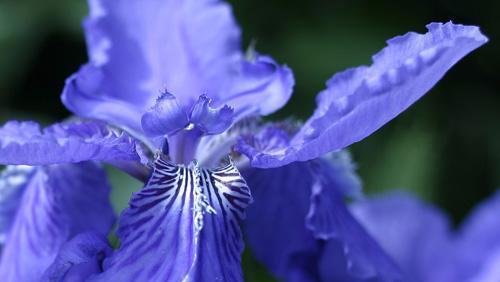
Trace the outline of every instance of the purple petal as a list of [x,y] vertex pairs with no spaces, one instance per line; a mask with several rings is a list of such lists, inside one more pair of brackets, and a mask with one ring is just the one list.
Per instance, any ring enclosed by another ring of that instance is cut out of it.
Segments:
[[0,128],[0,164],[9,164],[40,165],[63,163],[75,163],[88,160],[96,160],[112,162],[129,161],[139,161],[139,157],[136,151],[136,142],[125,133],[112,130],[102,123],[90,122],[83,122],[60,124],[53,125],[41,130],[39,124],[32,122],[24,122],[10,121]]
[[435,280],[439,276],[445,262],[449,260],[452,253],[450,227],[448,220],[442,212],[430,206],[407,194],[401,192],[386,195],[367,200],[354,203],[351,210],[357,219],[370,234],[397,263],[402,269],[404,281],[456,281],[454,280]]
[[279,125],[271,124],[267,124],[263,127],[257,128],[252,132],[241,136],[237,141],[234,147],[236,151],[249,157],[251,161],[252,166],[257,167],[254,161],[257,160],[262,163],[271,163],[275,161],[273,155],[283,155],[292,153],[294,151],[290,146],[290,139],[291,133],[283,128]]
[[206,95],[202,95],[194,106],[191,113],[190,122],[193,124],[205,134],[208,135],[212,135],[219,134],[223,132],[231,126],[233,121],[233,109],[225,105],[216,109],[211,106],[211,101]]
[[455,25],[450,22],[445,24],[434,23],[427,26],[429,31],[425,34],[408,33],[394,38],[388,41],[388,46],[374,56],[372,65],[350,69],[335,75],[327,82],[327,88],[317,96],[317,108],[313,115],[293,138],[289,147],[283,149],[278,152],[262,152],[251,155],[252,165],[263,168],[281,166],[294,161],[302,161],[316,158],[328,152],[343,148],[368,136],[407,108],[432,88],[454,64],[470,52],[487,42],[487,38],[474,26]]
[[51,266],[46,270],[41,280],[42,281],[59,282],[68,281],[84,281],[92,275],[99,273],[102,271],[101,265],[104,258],[112,253],[112,250],[103,236],[89,232],[85,233],[79,234],[70,241],[64,244]]
[[[312,169],[315,176],[312,185],[311,206],[306,219],[306,225],[313,233],[316,238],[326,240],[334,240],[341,243],[342,249],[345,255],[348,269],[348,273],[355,277],[364,278],[378,277],[384,281],[394,281],[399,278],[399,270],[390,258],[383,251],[378,244],[363,228],[350,213],[346,206],[342,195],[338,188],[346,185],[355,187],[360,185],[359,179],[352,177],[346,177],[345,175],[353,172],[342,168],[337,163],[335,167],[326,161],[313,164]],[[323,260],[329,261],[330,254],[325,254]],[[331,264],[326,271],[333,271],[333,264]],[[359,188],[355,188],[352,190],[359,190]]]
[[155,161],[152,175],[145,187],[133,195],[129,207],[121,216],[118,234],[121,244],[120,248],[104,263],[104,272],[94,279],[100,281],[243,281],[240,256],[243,249],[242,237],[238,224],[244,216],[244,212],[251,199],[247,185],[232,163],[224,167],[210,170],[199,168],[196,163],[191,163],[189,167],[172,164],[161,156]]
[[91,231],[104,236],[110,231],[115,218],[109,199],[110,187],[106,179],[105,171],[90,161],[85,163],[58,165],[37,168],[27,183],[15,219],[7,236],[0,263],[0,277],[7,281],[38,281],[43,273],[51,264],[64,244],[78,233]]
[[270,124],[266,124],[263,128],[256,129],[257,133],[255,131],[243,136],[243,140],[236,145],[239,151],[249,155],[258,154],[262,151],[278,151],[289,146],[290,142],[290,134],[283,128],[279,125]]
[[229,86],[226,90],[227,94],[222,97],[220,104],[229,104],[237,110],[236,116],[241,117],[250,114],[268,115],[283,107],[287,103],[291,96],[295,82],[292,71],[288,67],[278,65],[271,57],[256,55],[255,59],[251,61],[243,61],[241,64],[239,75],[232,79]]
[[34,170],[34,167],[24,166],[7,166],[0,174],[0,246],[5,243],[6,236],[10,229],[26,186],[27,182]]
[[[75,75],[68,80],[62,98],[65,105],[76,114],[83,117],[102,119],[135,132],[141,132],[140,116],[153,105],[159,90],[167,88],[170,92],[175,94],[181,106],[188,108],[195,103],[199,95],[205,93],[218,102],[244,95],[234,83],[247,82],[255,88],[243,90],[259,94],[264,102],[261,113],[268,113],[275,110],[287,101],[291,93],[287,83],[281,77],[286,68],[280,67],[272,68],[269,62],[250,63],[245,59],[240,47],[240,31],[232,15],[231,8],[225,2],[212,0],[164,1],[146,0],[133,3],[124,0],[114,1],[90,0],[90,14],[84,23],[90,62]],[[248,108],[241,100],[236,98],[234,106]]]
[[462,225],[458,233],[458,239],[455,246],[455,260],[450,266],[449,272],[451,281],[459,279],[465,281],[496,281],[500,280],[500,223],[498,219],[498,213],[500,209],[500,192],[496,192],[496,194],[479,205],[468,217]]
[[[250,246],[256,258],[267,266],[273,274],[282,279],[289,280],[318,281],[322,264],[328,265],[328,269],[346,273],[350,270],[349,277],[353,279],[353,275],[363,277],[378,276],[384,278],[397,276],[398,272],[392,263],[349,213],[343,201],[343,193],[356,194],[360,188],[360,181],[355,175],[349,158],[341,155],[346,153],[342,152],[328,160],[319,160],[289,164],[281,168],[271,169],[250,169],[245,176],[253,192],[255,203],[249,207],[245,228]],[[344,265],[345,269],[329,260],[330,256],[347,257],[349,264]],[[339,244],[343,247],[333,250],[324,248],[331,244]]]
[[[136,134],[141,133],[141,117],[144,112],[154,104],[154,102],[146,106],[141,103],[130,102],[125,99],[109,94],[115,85],[109,75],[105,75],[105,70],[90,63],[81,67],[78,72],[67,79],[65,85],[61,98],[64,105],[78,116],[94,119],[102,120],[125,129]],[[133,90],[136,95],[147,98],[144,92],[137,89]],[[151,96],[157,97],[160,89],[157,89]],[[127,85],[127,87],[132,87],[132,85]]]
[[[260,124],[257,118],[247,118],[234,123],[229,129],[218,135],[206,135],[202,137],[196,147],[196,152],[193,158],[199,162],[201,166],[208,167],[216,167],[229,155],[234,154],[233,147],[242,136],[245,136],[259,128]],[[246,157],[238,156],[235,154],[231,155],[236,157],[235,161],[239,166],[240,162],[247,162]]]
[[[320,247],[313,235],[305,226],[305,220],[310,204],[309,200],[311,192],[310,187],[313,179],[307,173],[307,163],[294,163],[281,168],[273,169],[251,169],[243,173],[252,192],[254,200],[253,204],[249,206],[246,219],[244,223],[247,242],[255,258],[266,266],[270,272],[280,279],[289,280],[292,273],[299,274],[307,281],[306,277],[315,278],[315,261],[320,252]],[[309,263],[299,259],[309,257]]]
[[146,134],[151,137],[163,136],[171,134],[179,130],[183,129],[188,125],[189,121],[187,114],[179,105],[174,95],[167,92],[164,92],[157,100],[154,106],[142,116],[141,120],[142,128]]

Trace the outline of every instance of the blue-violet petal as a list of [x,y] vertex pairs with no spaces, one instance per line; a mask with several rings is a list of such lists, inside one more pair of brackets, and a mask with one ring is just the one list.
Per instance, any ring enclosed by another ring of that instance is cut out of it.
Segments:
[[182,107],[179,105],[175,96],[167,92],[163,92],[157,99],[154,106],[142,116],[141,121],[142,129],[144,130],[145,134],[151,137],[164,136],[172,134],[185,128],[189,122],[188,116]]
[[180,105],[184,108],[190,108],[196,101],[199,95],[205,93],[213,99],[216,107],[226,104],[233,106],[238,113],[268,114],[282,107],[290,97],[293,79],[288,68],[279,66],[266,56],[247,59],[241,50],[241,32],[234,19],[229,5],[221,1],[213,0],[168,0],[164,1],[146,0],[135,2],[120,0],[113,1],[89,0],[90,13],[84,24],[90,61],[75,74],[67,80],[62,96],[62,100],[66,107],[78,116],[104,120],[112,124],[136,133],[142,133],[141,124],[141,115],[154,105],[158,91],[165,88],[176,95]]
[[9,231],[16,214],[27,183],[35,168],[28,166],[7,166],[0,174],[0,248],[5,242],[6,236]]
[[26,122],[10,121],[0,128],[0,164],[43,165],[65,163],[75,163],[90,160],[96,160],[112,162],[117,161],[140,161],[136,149],[137,143],[125,132],[115,130],[99,122],[78,122],[54,124],[42,130],[36,122]]
[[455,281],[447,279],[436,280],[445,262],[449,261],[453,250],[451,244],[451,230],[448,218],[439,210],[406,193],[400,192],[393,193],[355,202],[350,208],[354,216],[401,268],[403,275],[403,281],[413,282],[422,281]]
[[248,149],[243,151],[251,160],[253,166],[265,168],[281,166],[294,161],[303,161],[316,158],[328,152],[341,149],[365,138],[406,109],[432,88],[452,66],[470,52],[487,42],[487,38],[480,32],[478,27],[449,24],[433,23],[427,26],[428,30],[426,34],[411,33],[388,40],[388,46],[373,56],[373,65],[349,69],[333,76],[327,83],[327,89],[318,94],[316,110],[297,134],[293,137],[289,146],[270,152],[266,151],[250,154]]
[[91,232],[87,232],[79,234],[62,246],[60,251],[54,261],[45,272],[41,280],[45,282],[61,282],[84,281],[92,275],[102,272],[102,262],[106,256],[109,256],[112,252],[111,248],[108,244],[104,236]]
[[[342,156],[334,156],[327,159],[293,163],[283,167],[271,169],[250,169],[244,173],[253,192],[255,202],[248,210],[248,216],[245,224],[248,241],[256,258],[267,266],[277,277],[290,281],[297,279],[304,281],[318,281],[323,273],[321,272],[323,264],[336,273],[344,273],[348,279],[374,277],[385,279],[399,278],[399,272],[390,259],[356,221],[345,206],[344,195],[356,195],[360,189],[360,182],[353,170],[353,166],[348,157]],[[336,265],[332,257],[338,257],[346,263]],[[336,249],[327,247],[334,244],[340,246]],[[340,151],[337,155],[346,154]]]
[[202,169],[194,161],[188,166],[173,164],[160,155],[155,161],[153,173],[144,188],[133,195],[128,209],[121,215],[119,228],[117,233],[120,239],[121,246],[111,257],[104,262],[104,273],[94,277],[93,281],[220,281],[242,281],[241,256],[243,242],[239,224],[251,199],[250,193],[246,183],[232,163],[218,169]]
[[75,164],[54,165],[36,168],[27,183],[17,212],[13,223],[7,235],[0,262],[0,276],[3,281],[39,281],[46,269],[50,266],[65,243],[76,235],[83,232],[93,232],[106,236],[114,223],[115,217],[109,198],[110,186],[106,179],[105,171],[99,166],[91,162]]
[[211,104],[211,100],[206,96],[202,95],[192,109],[190,118],[190,122],[199,129],[206,135],[214,135],[219,134],[223,132],[231,126],[233,121],[233,116],[234,110],[230,107],[226,105],[222,106],[218,108],[213,108]]

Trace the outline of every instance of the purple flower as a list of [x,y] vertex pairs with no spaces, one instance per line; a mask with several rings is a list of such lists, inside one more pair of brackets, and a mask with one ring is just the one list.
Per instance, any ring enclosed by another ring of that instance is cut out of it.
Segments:
[[399,192],[380,196],[353,204],[351,211],[368,231],[394,259],[402,268],[404,281],[482,281],[500,281],[500,224],[498,220],[498,209],[500,209],[500,193],[497,193],[482,203],[471,213],[457,230],[453,230],[447,217],[439,210],[406,193]]
[[4,192],[15,191],[16,195],[10,194],[9,198],[2,198],[2,201],[14,206],[14,217],[12,211],[7,211],[2,204],[2,218],[9,216],[9,224],[2,227],[2,251],[0,263],[0,272],[3,281],[39,281],[44,272],[54,261],[60,252],[61,247],[70,239],[83,232],[91,232],[99,236],[106,236],[115,221],[115,216],[109,201],[110,188],[104,172],[101,167],[91,162],[86,162],[78,164],[70,164],[28,168],[22,167],[9,167],[2,176],[1,195],[5,196]]
[[[324,158],[306,162],[297,162],[283,167],[263,170],[256,168],[244,176],[252,190],[255,201],[248,209],[248,217],[245,223],[249,244],[256,258],[266,265],[276,276],[287,281],[345,281],[346,279],[379,277],[383,281],[395,281],[399,276],[399,271],[378,245],[354,219],[344,204],[344,197],[358,197],[361,191],[361,183],[355,172],[348,153],[344,151],[329,155]],[[336,277],[324,277],[325,273],[334,273]]]
[[[118,0],[114,1],[90,0],[90,14],[84,24],[90,61],[66,81],[62,102],[76,115],[87,120],[68,121],[42,130],[34,122],[9,122],[0,129],[0,164],[37,165],[16,185],[6,185],[7,197],[0,200],[9,203],[0,218],[5,224],[1,230],[6,237],[0,268],[0,275],[14,281],[44,279],[52,281],[87,278],[93,281],[242,281],[241,257],[243,238],[239,226],[252,199],[249,187],[254,191],[255,202],[248,210],[248,219],[245,224],[248,240],[255,254],[275,275],[293,281],[317,280],[327,276],[330,269],[337,268],[339,277],[397,279],[398,271],[391,260],[357,222],[344,204],[344,198],[360,194],[360,185],[348,156],[340,150],[366,137],[404,110],[424,94],[461,58],[487,41],[477,27],[434,23],[429,25],[427,34],[410,33],[390,40],[387,47],[373,57],[373,65],[348,70],[332,77],[317,98],[317,110],[302,126],[291,122],[265,123],[258,119],[281,109],[291,96],[294,80],[290,69],[252,50],[245,54],[241,49],[239,30],[226,3],[213,0]],[[109,188],[97,161],[107,162],[144,181],[145,187],[132,195],[129,208],[122,212],[117,231],[121,246],[112,252],[101,237],[110,231],[113,217],[107,197]]]

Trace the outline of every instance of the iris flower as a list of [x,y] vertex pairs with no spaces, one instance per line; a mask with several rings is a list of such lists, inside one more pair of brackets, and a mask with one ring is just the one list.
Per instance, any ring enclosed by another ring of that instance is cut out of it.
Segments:
[[[334,75],[317,97],[317,109],[303,124],[289,121],[265,122],[260,119],[282,108],[291,97],[294,80],[291,70],[254,50],[242,52],[240,31],[227,4],[217,0],[89,0],[90,12],[84,23],[89,61],[67,80],[62,96],[63,104],[78,117],[43,129],[37,123],[12,121],[0,128],[0,164],[29,166],[12,166],[5,171],[1,202],[7,203],[2,214],[3,245],[0,274],[4,281],[68,281],[72,279],[95,281],[241,281],[243,277],[241,265],[243,237],[240,227],[254,192],[254,204],[249,207],[245,230],[255,256],[278,277],[302,281],[320,279],[321,273],[340,270],[355,277],[380,277],[385,280],[395,280],[399,272],[391,260],[355,220],[344,204],[344,199],[360,193],[360,185],[349,157],[342,149],[368,136],[407,108],[435,85],[451,67],[467,54],[488,41],[475,26],[431,23],[426,34],[411,33],[388,40],[388,46],[374,56],[372,65],[354,68]],[[108,198],[110,188],[99,162],[106,162],[144,181],[144,187],[132,195],[129,207],[121,213],[117,230],[120,246],[112,251],[105,239],[115,219]],[[323,258],[330,252],[346,259],[345,266]]]
[[403,273],[404,281],[428,281],[432,282],[445,281],[474,281],[489,282],[500,281],[500,225],[498,221],[498,211],[500,207],[500,193],[498,192],[474,209],[457,230],[453,230],[448,218],[443,212],[407,193],[399,192],[392,193],[357,202],[351,207],[354,215],[401,267]]

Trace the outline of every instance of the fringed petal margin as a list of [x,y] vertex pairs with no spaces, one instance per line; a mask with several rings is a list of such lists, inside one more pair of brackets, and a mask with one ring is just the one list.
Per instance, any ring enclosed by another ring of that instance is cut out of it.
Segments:
[[141,133],[141,115],[154,105],[159,90],[166,89],[176,96],[181,107],[188,111],[202,93],[214,99],[214,107],[228,105],[234,108],[239,119],[246,115],[267,115],[284,106],[291,95],[294,82],[290,68],[276,64],[270,57],[255,55],[247,59],[241,49],[241,32],[232,14],[231,7],[223,1],[211,0],[167,0],[163,1],[149,0],[134,2],[119,0],[113,1],[89,0],[90,13],[84,24],[90,61],[67,80],[61,99],[66,107],[78,116],[102,120],[136,133]]
[[401,113],[425,94],[443,77],[448,70],[466,55],[487,42],[488,40],[480,31],[478,27],[457,25],[450,22],[445,24],[437,23],[428,24],[428,33],[420,34],[411,32],[388,41],[388,46],[374,56],[372,65],[349,69],[333,76],[327,83],[327,88],[317,96],[317,108],[298,133],[293,136],[289,145],[270,151],[266,150],[258,151],[253,150],[242,140],[237,148],[251,159],[252,166],[265,168],[282,166],[295,161],[304,161],[317,158],[327,153],[344,148],[365,138]]
[[136,149],[136,141],[126,133],[109,127],[100,122],[75,122],[55,124],[41,130],[39,124],[32,122],[26,122],[10,121],[0,128],[0,164],[33,165],[45,165],[67,163],[75,163],[90,160],[95,160],[113,162],[123,162],[130,161],[139,162],[140,158]]

